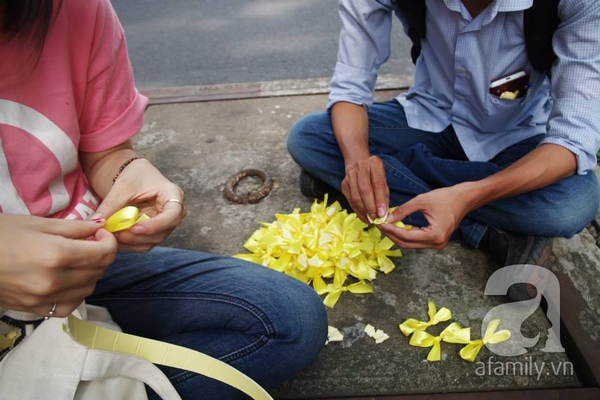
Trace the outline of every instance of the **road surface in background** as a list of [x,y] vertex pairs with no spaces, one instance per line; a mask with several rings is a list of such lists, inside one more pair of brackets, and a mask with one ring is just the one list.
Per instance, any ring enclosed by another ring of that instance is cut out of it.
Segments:
[[[339,18],[337,14],[337,0],[229,0],[217,1],[195,0],[111,0],[124,27],[137,84],[140,89],[233,83],[261,82],[277,80],[331,77],[335,65],[339,33]],[[392,56],[379,72],[383,74],[413,73],[413,66],[409,55],[410,43],[402,32],[400,24],[396,19],[392,41]]]

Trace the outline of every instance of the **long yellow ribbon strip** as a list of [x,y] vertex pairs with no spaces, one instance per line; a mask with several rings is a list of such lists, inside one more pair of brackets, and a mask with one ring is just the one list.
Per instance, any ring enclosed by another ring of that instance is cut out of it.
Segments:
[[[70,315],[63,326],[63,330],[69,334],[73,340],[84,346],[93,349],[135,355],[143,358],[155,364],[178,368],[201,374],[225,383],[240,390],[256,400],[272,400],[271,396],[259,385],[249,377],[230,366],[216,359],[202,353],[183,347],[159,341],[118,332],[92,324]],[[139,222],[150,218],[145,214],[139,215],[138,207],[129,206],[123,208],[105,220],[104,228],[110,232],[115,232],[127,229]]]
[[199,352],[183,347],[155,340],[140,337],[115,331],[86,322],[70,314],[63,325],[63,330],[70,335],[72,339],[78,343],[91,349],[134,355],[145,359],[155,364],[183,369],[200,374],[220,381],[240,390],[255,400],[273,400],[271,396],[259,385],[250,378],[232,367],[216,359]]

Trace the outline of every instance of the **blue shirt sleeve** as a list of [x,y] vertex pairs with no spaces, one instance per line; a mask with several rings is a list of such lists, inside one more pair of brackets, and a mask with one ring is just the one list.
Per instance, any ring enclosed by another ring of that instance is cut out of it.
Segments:
[[392,21],[392,9],[391,0],[339,0],[339,13],[341,24],[337,61],[332,79],[329,88],[330,93],[327,106],[329,110],[336,102],[345,101],[368,107],[373,103],[373,93],[379,68],[390,56],[390,41]]
[[563,0],[559,4],[560,25],[553,38],[553,44],[557,59],[551,70],[551,94],[555,102],[548,121],[547,137],[541,143],[553,143],[567,148],[577,156],[578,164],[578,173],[582,174],[594,169],[596,165],[596,154],[600,146],[600,3],[596,0]]

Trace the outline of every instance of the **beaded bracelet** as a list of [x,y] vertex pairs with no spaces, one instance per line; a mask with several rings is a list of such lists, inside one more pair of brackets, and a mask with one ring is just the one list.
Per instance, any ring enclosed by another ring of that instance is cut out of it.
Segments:
[[134,161],[141,158],[142,157],[133,157],[124,162],[119,168],[117,173],[113,179],[112,182],[113,186],[115,182],[125,168]]

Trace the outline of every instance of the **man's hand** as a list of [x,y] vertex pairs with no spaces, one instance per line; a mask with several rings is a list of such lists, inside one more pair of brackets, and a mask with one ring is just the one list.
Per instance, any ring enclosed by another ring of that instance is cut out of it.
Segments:
[[[79,221],[52,219],[29,216],[0,214],[0,291],[0,307],[13,310],[30,312],[43,316],[47,315],[54,303],[58,304],[53,316],[63,317],[68,315],[81,304],[83,300],[93,292],[97,281],[101,278],[107,266],[113,263],[117,248],[117,242],[113,235],[101,228],[102,224],[91,221]],[[84,240],[93,236],[94,240]]]
[[[427,248],[442,249],[446,247],[451,235],[456,229],[466,214],[471,210],[470,202],[460,184],[452,187],[442,188],[420,195],[402,205],[397,207],[387,219],[389,224],[378,225],[379,229],[389,238],[401,248]],[[407,230],[395,227],[392,223],[403,219],[414,212],[422,212],[429,223],[429,226]]]
[[372,219],[385,216],[389,209],[389,189],[386,180],[384,167],[380,157],[372,156],[366,159],[360,160],[351,165],[346,168],[346,176],[341,185],[342,192],[361,221],[368,223],[367,215]]
[[372,218],[384,217],[389,209],[389,189],[386,182],[383,164],[380,158],[370,155],[368,144],[368,115],[366,110],[363,106],[346,102],[338,102],[332,107],[331,114],[333,130],[344,159],[346,176],[341,185],[342,191],[353,209],[364,223],[368,223],[367,214]]
[[403,219],[413,212],[422,211],[430,226],[404,231],[389,224],[379,225],[381,231],[399,246],[405,248],[432,248],[441,249],[445,247],[452,233],[467,214],[471,211],[498,199],[513,196],[546,186],[574,174],[577,165],[575,155],[568,150],[555,144],[543,144],[532,151],[505,169],[479,181],[465,182],[450,187],[437,189],[419,196],[396,208],[394,214],[388,218],[389,223]]

